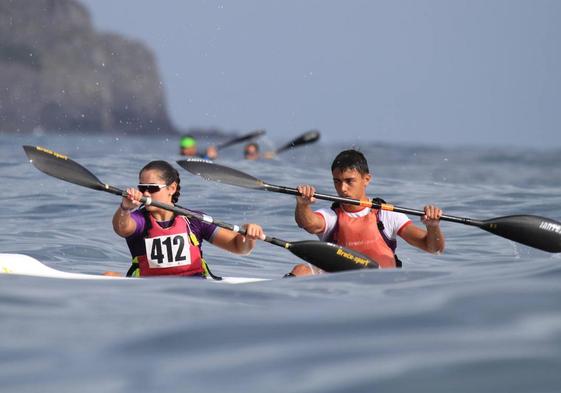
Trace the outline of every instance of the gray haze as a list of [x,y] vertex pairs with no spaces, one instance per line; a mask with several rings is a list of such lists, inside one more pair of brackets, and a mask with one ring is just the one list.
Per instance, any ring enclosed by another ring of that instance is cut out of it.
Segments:
[[228,131],[266,128],[272,139],[284,140],[312,128],[321,130],[325,139],[356,143],[371,141],[459,145],[463,144],[561,147],[561,23],[561,2],[553,0],[515,1],[446,1],[322,1],[318,0],[276,1],[191,1],[85,0],[98,29],[122,33],[146,42],[156,53],[165,86],[172,119],[179,127],[216,126]]

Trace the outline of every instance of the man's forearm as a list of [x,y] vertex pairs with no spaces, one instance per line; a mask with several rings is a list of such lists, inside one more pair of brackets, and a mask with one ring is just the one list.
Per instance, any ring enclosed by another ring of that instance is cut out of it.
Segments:
[[297,204],[295,210],[295,220],[299,227],[303,228],[308,232],[314,234],[318,233],[322,231],[324,226],[323,221],[318,215],[313,212],[309,205]]
[[445,245],[445,241],[444,236],[440,229],[440,226],[435,226],[433,227],[427,227],[427,232],[426,243],[427,251],[434,253],[439,253],[444,251]]

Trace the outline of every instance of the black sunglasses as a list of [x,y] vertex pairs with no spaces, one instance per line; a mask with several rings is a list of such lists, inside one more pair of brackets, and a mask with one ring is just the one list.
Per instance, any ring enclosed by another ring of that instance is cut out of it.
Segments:
[[161,189],[167,187],[167,185],[165,184],[138,184],[137,188],[138,188],[139,191],[143,193],[147,191],[151,194],[159,192]]

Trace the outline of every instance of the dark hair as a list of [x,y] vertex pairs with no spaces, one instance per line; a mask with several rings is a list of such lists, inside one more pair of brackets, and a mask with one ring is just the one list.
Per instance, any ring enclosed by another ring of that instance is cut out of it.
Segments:
[[332,172],[336,169],[343,171],[349,169],[355,169],[362,175],[369,174],[369,170],[367,161],[363,154],[358,151],[353,149],[349,149],[341,152],[337,155],[332,164],[331,168]]
[[160,177],[168,186],[175,182],[177,186],[176,192],[172,196],[172,201],[174,204],[177,203],[180,195],[180,179],[178,171],[167,162],[162,160],[157,160],[150,162],[141,169],[139,176],[145,171],[151,170],[155,170],[160,173]]

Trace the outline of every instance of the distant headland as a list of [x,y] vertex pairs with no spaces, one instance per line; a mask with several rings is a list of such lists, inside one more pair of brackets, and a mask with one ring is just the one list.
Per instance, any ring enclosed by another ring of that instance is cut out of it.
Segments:
[[76,0],[0,0],[0,132],[24,133],[33,131],[66,133],[75,132],[124,132],[134,134],[174,133],[178,131],[169,118],[163,87],[154,55],[143,43],[114,34],[95,31],[88,10]]

